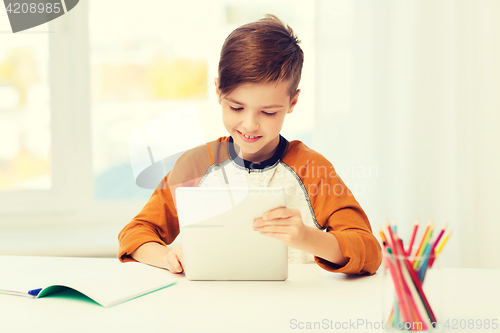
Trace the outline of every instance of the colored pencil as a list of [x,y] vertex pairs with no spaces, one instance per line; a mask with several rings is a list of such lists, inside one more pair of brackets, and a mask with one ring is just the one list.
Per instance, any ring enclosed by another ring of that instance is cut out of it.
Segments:
[[[425,308],[420,302],[418,307],[415,301],[416,299],[418,303],[418,293],[412,283],[412,280],[404,266],[402,271],[404,278],[406,291],[410,296],[410,305],[413,306],[412,309],[417,321],[425,325],[422,317],[420,313],[423,309],[423,313],[425,313]],[[403,240],[398,239],[398,243],[399,247],[397,251],[404,252]],[[403,259],[406,260],[407,256],[403,254]],[[419,310],[420,307],[420,312]]]
[[429,265],[432,268],[434,262],[438,255],[442,250],[442,249],[448,240],[452,231],[451,229],[450,229],[440,244],[436,249],[434,253],[433,257]]
[[397,234],[397,225],[395,220],[393,220],[392,223],[392,228],[393,232]]
[[[387,260],[386,263],[387,264],[392,276],[395,288],[398,306],[399,310],[401,313],[404,322],[411,322],[409,313],[410,313],[409,305],[407,302],[407,298],[403,290],[403,279],[399,265],[399,260],[395,259],[395,264],[393,265],[391,260]],[[386,246],[386,249],[389,254],[389,258],[392,259],[395,254],[392,253],[391,248]]]
[[395,312],[394,321],[395,323],[399,323],[401,321],[400,318],[400,309],[399,311],[400,307],[398,306],[395,307]]
[[420,268],[418,272],[418,275],[421,282],[423,282],[423,277],[429,263],[429,259],[431,252],[432,245],[429,243],[428,243],[423,254],[424,259]]
[[431,268],[435,259],[435,251],[436,247],[443,235],[447,227],[447,222],[440,232],[438,236],[434,242],[432,246],[431,252],[431,256],[429,264],[429,265]]
[[382,242],[387,242],[387,240],[381,228],[380,227],[379,225],[378,229],[381,237]]
[[411,255],[412,249],[417,232],[419,225],[419,219],[417,218],[415,222],[413,230],[410,241],[407,253],[409,255]]
[[[388,321],[392,323],[397,322],[399,322],[399,311],[398,300],[398,296],[396,293],[395,298],[395,302],[393,305]],[[390,251],[387,245],[387,242],[383,242],[383,247],[387,254],[386,253],[386,257],[383,262],[387,261],[391,261],[392,264],[392,258],[390,255]],[[394,289],[395,291],[398,287],[395,274],[393,271],[390,271],[391,276],[394,284]],[[389,270],[389,266],[386,262],[386,269]]]
[[434,249],[431,248],[430,255],[429,253],[430,260],[427,265],[427,266],[423,272],[421,280],[422,284],[424,280],[425,279],[425,275],[428,270],[428,268],[432,268],[433,263],[436,257],[436,253],[435,255]]
[[402,270],[405,268],[402,266],[400,258],[400,252],[402,257],[406,259],[406,257],[403,250],[399,249],[398,246],[399,240],[397,236],[397,233],[393,233],[389,224],[388,225],[389,237],[392,243],[392,248],[388,249],[393,251],[392,252],[396,259],[395,260],[396,273],[398,274],[399,280],[403,293],[403,297],[405,298],[405,302],[403,303],[405,307],[404,309],[400,309],[403,315],[403,321],[407,322],[412,320],[412,313],[411,309],[410,300],[412,297],[407,288],[405,282]]
[[413,266],[415,270],[418,268],[418,265],[420,261],[420,257],[422,256],[426,246],[432,234],[434,227],[432,223],[432,221],[429,229],[428,229],[426,234],[424,236],[420,245],[419,249],[416,254],[416,257],[412,263]]
[[435,251],[437,255],[438,254],[439,254],[446,243],[447,242],[450,235],[452,231],[451,228],[450,230],[444,238],[443,240]]
[[[398,258],[398,252],[396,246],[395,234],[394,234],[390,225],[388,221],[386,226],[388,230],[389,238],[391,242],[392,247],[387,244],[387,251],[397,258]],[[400,290],[403,292],[403,279],[400,260],[395,260],[394,268],[395,268],[396,279],[395,282],[397,282]],[[407,296],[403,293],[401,295],[403,299],[403,308],[399,308],[401,313],[404,321],[406,322],[410,321],[410,317],[409,305],[406,301]]]
[[438,236],[434,242],[433,244],[432,246],[434,250],[442,237],[447,227],[447,222],[440,232]]
[[427,234],[431,226],[432,220],[428,223],[428,224],[426,228],[422,237],[421,243],[420,244],[416,252],[415,253],[416,256],[418,253],[421,249],[422,248],[425,237]]
[[432,310],[423,290],[422,285],[411,264],[406,258],[404,258],[404,262],[410,274],[414,284],[418,292],[419,296],[423,303],[428,315],[432,322],[437,322],[436,318]]
[[418,230],[420,221],[417,219],[415,223],[407,250],[406,251],[402,239],[398,238],[396,221],[386,223],[387,236],[379,226],[379,231],[387,257],[385,261],[387,268],[391,274],[395,292],[395,301],[388,320],[394,324],[401,322],[405,323],[410,322],[418,322],[422,324],[422,329],[426,330],[431,327],[426,323],[427,319],[431,322],[438,322],[425,294],[422,287],[426,273],[432,266],[436,256],[440,253],[447,242],[450,236],[452,230],[446,232],[447,224],[442,228],[434,241],[430,240],[435,229],[432,219],[429,223],[423,234],[417,250],[413,256],[415,256],[412,263],[410,259]]
[[[412,282],[411,277],[407,270],[407,268],[403,268],[403,272],[406,290],[411,295],[410,300],[411,304],[413,307],[412,309],[416,317],[416,321],[422,323],[423,328],[427,330],[427,326],[425,323],[424,319],[420,313],[426,313],[425,308],[418,295],[418,291],[416,290],[415,286]],[[399,238],[399,248],[402,252],[404,248],[403,245],[403,241]],[[404,256],[404,260],[408,257]]]

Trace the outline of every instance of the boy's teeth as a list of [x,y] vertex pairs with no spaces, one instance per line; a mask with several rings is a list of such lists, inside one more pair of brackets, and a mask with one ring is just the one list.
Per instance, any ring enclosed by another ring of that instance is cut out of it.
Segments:
[[242,133],[243,136],[247,138],[251,138],[249,139],[253,138],[256,138],[256,136],[249,136]]

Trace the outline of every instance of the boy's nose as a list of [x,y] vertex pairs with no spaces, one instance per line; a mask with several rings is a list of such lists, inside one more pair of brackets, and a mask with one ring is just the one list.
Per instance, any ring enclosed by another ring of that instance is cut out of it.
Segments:
[[254,134],[252,133],[259,129],[259,125],[258,122],[253,115],[247,115],[244,119],[243,123],[243,127],[244,129],[247,133],[245,134]]

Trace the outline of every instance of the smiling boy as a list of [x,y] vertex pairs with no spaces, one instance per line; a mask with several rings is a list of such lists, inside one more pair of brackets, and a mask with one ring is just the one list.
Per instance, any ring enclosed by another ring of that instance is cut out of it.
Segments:
[[299,84],[303,61],[303,54],[297,38],[291,29],[274,16],[268,14],[264,19],[239,27],[228,36],[221,50],[218,76],[215,80],[215,90],[222,108],[223,123],[230,136],[220,138],[204,147],[195,148],[180,157],[173,170],[169,172],[143,209],[120,233],[119,259],[123,261],[135,260],[167,269],[175,273],[183,271],[182,245],[171,249],[167,246],[178,236],[179,228],[175,206],[175,187],[182,186],[212,187],[221,185],[221,166],[224,171],[223,176],[231,186],[267,187],[280,186],[284,188],[287,196],[287,207],[270,211],[254,221],[254,230],[266,236],[276,238],[289,246],[289,263],[316,263],[326,270],[351,274],[373,274],[381,264],[381,248],[373,234],[366,215],[349,190],[338,176],[330,162],[318,153],[296,140],[289,142],[280,134],[286,115],[293,111],[300,95]]

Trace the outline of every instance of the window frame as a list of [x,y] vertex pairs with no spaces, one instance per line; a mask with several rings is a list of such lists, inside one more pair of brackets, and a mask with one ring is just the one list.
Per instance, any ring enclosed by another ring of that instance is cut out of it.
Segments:
[[[137,213],[137,208],[144,204],[144,200],[133,200],[124,205],[124,201],[106,203],[96,202],[94,198],[94,183],[92,165],[91,111],[90,90],[90,61],[88,33],[88,2],[80,2],[77,9],[49,23],[49,78],[51,125],[51,168],[52,188],[48,190],[21,190],[0,192],[0,227],[11,226],[14,219],[19,224],[33,225],[33,218],[41,219],[51,213],[55,220],[67,221],[77,220],[95,224],[96,214],[107,220],[121,220],[126,216],[130,217],[131,212]],[[113,211],[113,214],[106,214],[106,211]]]

